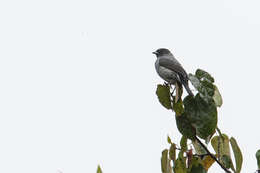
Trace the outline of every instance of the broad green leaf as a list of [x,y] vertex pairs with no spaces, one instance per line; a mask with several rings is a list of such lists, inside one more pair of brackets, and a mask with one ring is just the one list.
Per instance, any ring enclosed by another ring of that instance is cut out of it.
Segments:
[[185,136],[190,139],[193,140],[196,134],[196,131],[194,127],[193,128],[185,113],[180,116],[175,115],[177,116],[175,116],[176,120],[177,127],[180,133],[184,136]]
[[221,107],[223,103],[222,97],[217,87],[217,86],[214,85],[215,89],[214,96],[213,94],[213,99],[217,107]]
[[168,173],[169,172],[168,169],[169,171],[168,166],[168,150],[166,149],[162,151],[161,163],[161,167],[162,173]]
[[208,81],[207,80],[203,80],[202,82],[201,80],[201,88],[199,88],[199,92],[205,96],[213,97],[215,89],[214,85]]
[[161,84],[157,85],[157,88],[156,93],[158,97],[160,103],[167,109],[172,109],[170,97],[170,87],[165,85],[159,85]]
[[100,165],[98,165],[97,172],[98,173],[102,173],[102,171]]
[[202,164],[203,166],[206,171],[212,166],[215,161],[211,156],[207,155],[204,159],[203,157]]
[[214,102],[212,98],[208,103],[204,101],[198,93],[195,97],[188,96],[183,100],[185,110],[184,115],[186,115],[187,119],[187,121],[191,123],[194,128],[196,129],[196,133],[199,137],[203,139],[207,139],[210,136],[215,133],[215,131],[217,124],[217,110]]
[[176,145],[173,143],[172,143],[170,148],[169,151],[169,158],[175,162],[176,158]]
[[214,83],[214,78],[207,72],[201,69],[197,69],[195,73],[196,77],[199,79],[203,79],[207,80],[212,83]]
[[175,162],[174,171],[174,173],[187,173],[187,169],[184,162],[183,163],[182,159],[178,158]]
[[230,143],[234,154],[236,165],[236,173],[240,173],[242,167],[243,159],[242,153],[236,141],[232,136],[230,139]]
[[[179,100],[176,102],[174,101],[173,104],[173,109],[175,112],[177,116],[181,115],[184,111],[183,103],[181,99],[177,99]],[[175,99],[176,95],[175,97],[174,95],[173,100],[176,100]]]
[[258,168],[260,171],[260,151],[259,149],[256,153],[256,156],[255,154],[257,161]]
[[231,159],[230,150],[229,143],[229,139],[227,135],[226,134],[222,134],[222,137],[218,136],[214,136],[211,141],[211,144],[213,148],[216,153],[220,158],[224,155],[226,155],[230,157]]

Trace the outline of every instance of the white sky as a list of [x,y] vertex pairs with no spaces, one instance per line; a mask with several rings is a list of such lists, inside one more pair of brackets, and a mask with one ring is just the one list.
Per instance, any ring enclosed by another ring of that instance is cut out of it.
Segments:
[[[151,52],[160,47],[169,48],[188,71],[193,73],[198,67],[207,70],[214,76],[224,100],[224,105],[219,111],[219,126],[223,132],[236,138],[244,155],[244,161],[242,172],[254,172],[256,168],[255,151],[260,148],[259,119],[260,50],[260,21],[259,0],[220,0],[216,1],[202,0],[191,1],[163,0],[94,0],[46,0],[42,1],[32,0],[1,0],[0,5],[0,162],[0,172],[9,173],[23,172],[28,173],[56,173],[60,170],[64,173],[90,173],[96,171],[97,164],[100,164],[105,173],[160,172],[160,161],[161,151],[168,146],[166,140],[168,133],[176,143],[180,140],[180,135],[176,128],[174,115],[160,105],[155,94],[156,85],[163,82],[157,75],[154,68],[155,57]],[[210,172],[223,172],[219,167],[215,166]]]

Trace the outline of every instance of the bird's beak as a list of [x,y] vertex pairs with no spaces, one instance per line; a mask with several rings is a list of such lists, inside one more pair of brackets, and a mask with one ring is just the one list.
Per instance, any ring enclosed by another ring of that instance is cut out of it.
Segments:
[[155,51],[156,52],[151,52],[156,55],[159,53]]

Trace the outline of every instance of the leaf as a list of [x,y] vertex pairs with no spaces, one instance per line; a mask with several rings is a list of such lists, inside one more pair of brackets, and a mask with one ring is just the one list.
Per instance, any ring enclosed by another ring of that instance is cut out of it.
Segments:
[[232,160],[231,160],[230,156],[226,155],[224,155],[221,157],[221,161],[227,169],[230,169],[232,164]]
[[236,165],[236,173],[240,173],[242,167],[243,159],[242,153],[236,141],[232,136],[230,139],[230,143],[234,154]]
[[177,127],[180,133],[184,136],[192,140],[195,139],[196,131],[194,127],[193,128],[185,113],[180,116],[175,116],[176,120]]
[[195,157],[193,157],[191,163],[191,167],[188,172],[191,173],[205,173],[207,172],[204,168],[200,159]]
[[[174,101],[173,104],[173,109],[175,112],[177,116],[181,115],[184,111],[183,103],[181,99],[177,99],[179,100],[176,102]],[[173,100],[176,100],[175,99],[176,95],[175,97],[174,95]]]
[[219,137],[221,136],[214,136],[211,141],[211,144],[213,148],[217,155],[221,157],[221,156],[226,155],[230,156],[229,138],[228,137],[226,134],[222,134],[222,136],[223,138]]
[[173,143],[172,143],[170,148],[169,151],[169,158],[175,162],[176,158],[176,145]]
[[214,83],[213,85],[214,79],[208,73],[202,70],[198,69],[196,72],[196,75],[189,74],[189,78],[193,86],[196,88],[200,95],[202,99],[203,99],[207,102],[209,102],[212,98],[214,94],[215,90]]
[[182,137],[180,143],[181,149],[182,151],[186,151],[187,149],[187,137],[183,136]]
[[161,163],[161,167],[162,173],[168,173],[167,169],[168,171],[168,150],[166,149],[162,151]]
[[207,172],[201,164],[200,164],[196,166],[195,165],[193,166],[192,167],[190,172],[188,173],[207,173]]
[[178,158],[175,163],[174,169],[174,173],[187,173],[187,169],[185,165],[185,163],[183,163],[182,159]]
[[160,103],[167,109],[172,109],[170,97],[170,87],[165,85],[159,85],[161,84],[157,85],[157,88],[156,93],[158,97]]
[[256,156],[255,154],[257,161],[258,168],[260,171],[260,151],[259,149],[256,153]]
[[207,153],[205,149],[196,141],[198,140],[194,140],[193,142],[192,140],[192,143],[194,147],[196,154],[201,155],[206,154]]
[[223,103],[222,97],[217,87],[217,86],[214,85],[215,89],[214,96],[213,94],[213,99],[217,107],[221,107]]
[[167,142],[170,144],[172,144],[171,138],[168,136],[167,137]]
[[187,117],[187,121],[191,123],[192,127],[196,128],[196,133],[199,137],[203,139],[207,139],[210,136],[215,133],[215,130],[217,126],[217,110],[214,102],[211,98],[208,103],[203,100],[199,94],[198,94],[194,97],[188,96],[184,98],[183,104],[184,102],[184,113]]
[[102,171],[100,165],[98,165],[97,172],[98,173],[102,173]]
[[195,73],[196,77],[199,79],[203,79],[207,80],[212,83],[214,83],[214,78],[207,72],[201,69],[197,69]]
[[182,136],[180,143],[181,149],[181,150],[178,155],[178,159],[175,161],[180,160],[183,168],[186,168],[186,160],[187,158],[183,156],[184,152],[188,151],[187,150],[187,137],[186,136]]
[[219,158],[221,163],[225,164],[224,162],[228,160],[224,158],[224,159],[223,161],[223,156],[226,155],[225,157],[227,157],[228,155],[230,162],[231,160],[231,168],[233,164],[231,158],[229,143],[229,139],[227,135],[225,134],[221,134],[221,136],[214,136],[211,141],[211,144],[214,150],[218,156]]
[[202,164],[203,166],[206,171],[212,166],[215,161],[211,156],[207,155],[204,159],[203,157]]
[[198,90],[198,89],[200,86],[200,81],[195,75],[191,74],[189,74],[189,79],[194,87]]

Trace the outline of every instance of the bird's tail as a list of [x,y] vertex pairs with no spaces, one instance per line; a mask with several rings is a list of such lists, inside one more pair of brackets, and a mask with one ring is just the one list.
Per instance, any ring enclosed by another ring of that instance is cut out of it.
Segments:
[[186,90],[190,96],[194,96],[194,95],[188,85],[189,84],[184,84],[184,86]]

